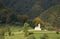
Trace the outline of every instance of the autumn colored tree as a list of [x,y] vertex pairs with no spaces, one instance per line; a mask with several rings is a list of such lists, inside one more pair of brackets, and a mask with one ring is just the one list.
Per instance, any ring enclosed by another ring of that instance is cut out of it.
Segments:
[[24,15],[18,15],[17,18],[18,20],[23,22],[24,24],[26,22],[29,17],[30,16]]
[[34,24],[36,25],[40,23],[40,24],[44,24],[44,23],[39,17],[35,17],[37,18],[33,19]]

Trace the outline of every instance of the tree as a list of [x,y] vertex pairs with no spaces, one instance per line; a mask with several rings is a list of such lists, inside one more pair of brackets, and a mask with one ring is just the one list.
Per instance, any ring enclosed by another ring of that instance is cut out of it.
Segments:
[[37,18],[33,19],[34,24],[36,25],[40,23],[40,24],[44,24],[44,23],[39,17],[35,17]]
[[9,23],[10,19],[11,14],[12,15],[10,10],[8,8],[4,8],[3,10],[2,8],[2,14],[6,16],[5,18],[6,18],[5,28],[10,31],[8,31],[9,33],[8,32],[9,36],[11,34],[10,30],[11,32]]
[[24,23],[24,28],[23,32],[24,30],[24,35],[27,37],[29,34],[28,30],[29,24],[28,23]]
[[30,16],[24,15],[18,15],[17,18],[19,21],[25,23],[29,17]]

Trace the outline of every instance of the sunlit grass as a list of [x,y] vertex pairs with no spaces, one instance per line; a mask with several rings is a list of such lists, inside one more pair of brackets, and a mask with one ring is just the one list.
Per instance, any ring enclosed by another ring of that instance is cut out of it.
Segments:
[[[18,27],[14,26],[13,26],[9,29],[11,29],[12,35],[10,36],[9,37],[8,32],[5,32],[5,39],[26,39],[25,35],[24,37],[23,27],[17,26]],[[54,31],[43,31],[45,30],[39,31],[38,29],[38,31],[33,29],[29,29],[29,32],[33,32],[35,34],[31,34],[37,39],[41,39],[39,38],[41,37],[46,33],[48,35],[49,39],[57,39],[59,37],[60,39],[60,34],[56,34],[56,32]]]
[[[24,33],[22,32],[16,32],[14,33],[13,31],[12,36],[8,36],[8,35],[9,34],[5,35],[5,39],[27,39],[24,37]],[[47,33],[46,34],[47,34],[50,39],[57,39],[59,37],[60,39],[60,34],[52,33],[48,33],[46,31],[43,31]],[[31,35],[35,36],[36,39],[40,39],[40,37],[41,37],[46,33],[43,33],[40,31],[38,31],[42,33],[36,33],[35,33]],[[52,31],[51,30],[51,32],[52,32]]]

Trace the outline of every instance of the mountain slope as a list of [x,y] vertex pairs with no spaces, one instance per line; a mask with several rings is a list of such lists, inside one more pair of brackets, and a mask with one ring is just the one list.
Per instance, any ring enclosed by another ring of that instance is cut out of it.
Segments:
[[30,16],[32,18],[36,17],[45,10],[46,10],[52,6],[53,5],[60,3],[60,0],[1,0],[2,4],[6,7],[10,9],[10,10],[16,14],[20,14],[21,15],[25,14]]
[[[6,7],[10,8],[14,12],[18,14],[27,14],[27,15],[30,15],[32,17],[31,15],[34,15],[34,17],[37,16],[44,10],[46,9],[52,5],[52,0],[4,0],[2,2]],[[38,9],[38,11],[35,8],[37,8]],[[38,6],[38,7],[37,7]],[[35,9],[35,10],[34,10]]]
[[46,22],[50,23],[52,26],[59,26],[60,28],[59,24],[60,26],[60,5],[56,5],[54,6],[53,6],[44,12],[40,14],[40,18]]

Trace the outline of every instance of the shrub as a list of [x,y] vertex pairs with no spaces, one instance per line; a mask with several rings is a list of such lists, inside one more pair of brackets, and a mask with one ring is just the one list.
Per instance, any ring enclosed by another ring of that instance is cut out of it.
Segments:
[[29,35],[27,39],[36,39],[35,36],[31,35]]
[[57,32],[56,30],[56,34],[59,34],[58,30]]
[[46,34],[45,34],[41,37],[39,38],[41,39],[48,39],[48,35]]
[[9,26],[8,29],[8,35],[11,36],[11,30]]
[[28,23],[24,23],[24,28],[23,32],[24,30],[24,35],[27,36],[29,35],[28,28],[29,24]]
[[0,29],[0,39],[5,39],[4,36],[5,32],[4,29]]

